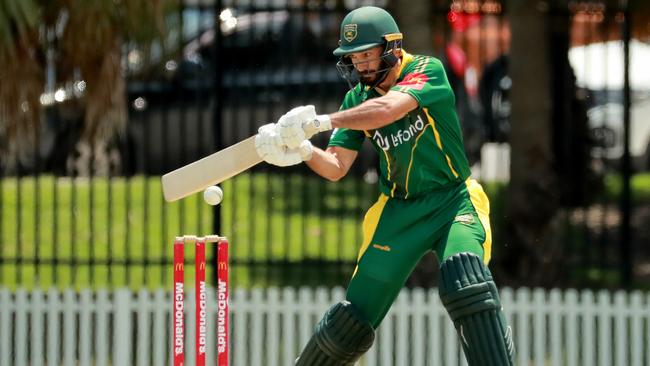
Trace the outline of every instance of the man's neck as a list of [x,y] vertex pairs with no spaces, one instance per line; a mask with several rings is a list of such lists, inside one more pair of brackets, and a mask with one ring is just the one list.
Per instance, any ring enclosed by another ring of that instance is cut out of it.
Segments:
[[383,82],[378,85],[375,89],[382,95],[386,94],[395,84],[399,76],[398,74],[401,67],[402,57],[400,57],[395,65],[391,69],[389,73]]

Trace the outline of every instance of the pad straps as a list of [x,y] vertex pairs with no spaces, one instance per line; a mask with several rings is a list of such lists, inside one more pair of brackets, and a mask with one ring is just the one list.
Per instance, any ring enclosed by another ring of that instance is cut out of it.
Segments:
[[504,366],[514,365],[514,344],[512,340],[511,330],[508,326],[502,309],[498,292],[489,270],[477,255],[470,253],[459,253],[448,258],[441,264],[441,280],[439,286],[440,297],[457,329],[469,365]]
[[323,318],[317,325],[314,334],[296,362],[297,366],[319,365],[324,366],[335,366],[352,365],[373,345],[375,335],[373,327],[349,301],[342,301],[329,309]]

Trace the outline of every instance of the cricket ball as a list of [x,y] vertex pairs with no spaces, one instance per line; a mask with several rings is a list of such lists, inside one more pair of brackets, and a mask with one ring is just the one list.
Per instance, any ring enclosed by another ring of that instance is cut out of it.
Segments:
[[223,196],[223,192],[221,188],[217,186],[211,186],[204,190],[203,196],[205,201],[205,202],[209,204],[210,205],[218,205],[222,200]]

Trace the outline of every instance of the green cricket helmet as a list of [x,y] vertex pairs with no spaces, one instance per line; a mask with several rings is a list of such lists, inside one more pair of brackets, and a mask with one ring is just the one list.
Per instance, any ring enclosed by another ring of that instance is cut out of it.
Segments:
[[399,61],[392,51],[402,48],[402,34],[392,16],[386,10],[372,6],[365,6],[349,12],[342,22],[340,29],[339,47],[333,51],[334,55],[341,57],[336,66],[342,76],[348,83],[351,89],[359,82],[365,85],[354,65],[349,58],[350,54],[367,50],[382,45],[383,50],[380,56],[381,64],[380,69],[370,74],[377,76],[376,81],[369,86],[374,87],[383,81],[392,67]]

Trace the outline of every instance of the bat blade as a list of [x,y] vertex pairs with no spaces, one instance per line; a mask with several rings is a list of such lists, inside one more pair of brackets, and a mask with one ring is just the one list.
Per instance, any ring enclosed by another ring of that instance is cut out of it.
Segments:
[[258,155],[255,148],[255,135],[240,142],[166,174],[162,178],[162,184],[164,199],[168,202],[172,202],[203,190],[212,185],[220,183],[252,167],[261,162],[262,160]]

